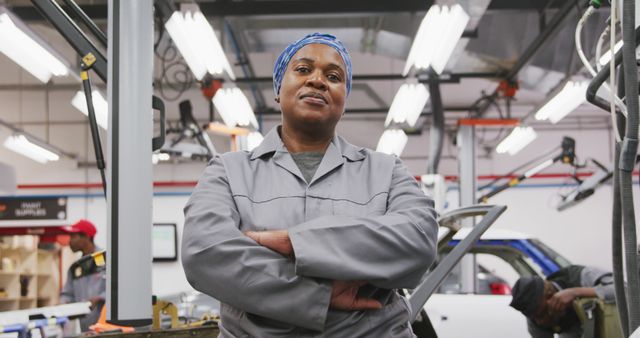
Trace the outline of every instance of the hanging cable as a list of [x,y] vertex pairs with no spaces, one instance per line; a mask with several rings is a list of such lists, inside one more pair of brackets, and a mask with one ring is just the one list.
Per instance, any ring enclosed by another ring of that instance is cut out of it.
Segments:
[[604,43],[605,39],[611,31],[611,25],[609,24],[611,20],[611,16],[608,20],[607,18],[607,24],[605,28],[598,38],[596,45],[595,57],[596,63],[596,70],[598,71],[604,66],[598,61],[601,59],[602,55],[602,47]]
[[[614,286],[615,290],[616,304],[619,313],[620,323],[624,337],[629,337],[628,310],[624,279],[624,269],[622,244],[623,240],[622,235],[622,212],[619,170],[619,164],[621,145],[621,141],[616,141],[614,152],[614,164],[612,186],[613,184],[612,231],[612,251]],[[624,130],[625,121],[622,115],[617,112],[616,116],[618,124]],[[623,82],[623,71],[621,66],[618,71],[618,77],[619,81]],[[620,97],[624,96],[624,86],[619,86],[617,93]],[[621,135],[616,135],[616,139],[620,139]],[[619,131],[614,132],[619,133]]]
[[[638,130],[639,122],[637,62],[636,57],[635,0],[624,0],[623,4],[624,8],[622,12],[622,31],[623,45],[622,49],[625,93],[628,112],[626,131],[622,146],[619,163],[622,207],[622,214],[624,233],[624,243],[626,274],[628,283],[627,302],[629,309],[629,332],[634,332],[640,325],[640,276],[638,267],[637,241],[634,202],[632,188],[632,172],[635,166],[638,147]],[[612,13],[615,5],[615,0],[612,4]]]
[[[582,29],[585,24],[587,20],[594,12],[596,8],[591,4],[582,16],[578,23],[576,27],[574,39],[575,41],[576,51],[580,59],[584,66],[593,78],[597,75],[597,73],[590,63],[585,55],[581,42],[581,35]],[[614,98],[616,104],[626,117],[626,107],[624,103],[621,99],[616,96]],[[603,87],[607,92],[612,92],[608,85],[604,84]]]
[[[610,105],[610,115],[615,138],[616,138],[616,142],[621,142],[621,135],[617,121],[618,120],[616,110],[615,99],[619,97],[616,95],[615,68],[616,68],[615,61],[615,35],[616,37],[615,23],[617,19],[615,11],[616,9],[616,4],[614,3],[611,8],[612,9],[609,22],[610,52],[609,68],[610,74],[610,92],[611,96]],[[598,57],[596,63],[599,64]]]

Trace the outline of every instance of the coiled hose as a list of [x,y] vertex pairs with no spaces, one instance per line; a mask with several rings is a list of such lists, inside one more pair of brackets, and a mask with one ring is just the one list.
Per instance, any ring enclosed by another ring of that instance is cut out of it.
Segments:
[[628,116],[627,117],[626,133],[622,143],[622,147],[620,152],[619,171],[623,227],[624,231],[624,243],[626,274],[628,283],[627,304],[629,311],[629,332],[634,332],[640,325],[640,276],[638,268],[637,241],[635,218],[632,189],[632,172],[635,165],[638,146],[638,125],[639,119],[637,71],[636,57],[635,6],[635,0],[624,0],[622,27],[623,37],[623,59],[624,81]]

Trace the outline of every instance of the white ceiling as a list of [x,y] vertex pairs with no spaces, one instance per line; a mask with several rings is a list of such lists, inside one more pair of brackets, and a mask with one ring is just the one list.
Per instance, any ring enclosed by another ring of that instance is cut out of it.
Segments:
[[[397,75],[401,72],[415,32],[425,12],[378,13],[248,16],[225,17],[232,28],[254,71],[253,77],[270,77],[275,58],[288,43],[310,32],[321,31],[335,34],[344,42],[352,53],[354,76],[377,74],[384,75]],[[70,105],[70,99],[80,87],[79,81],[73,77],[57,78],[47,85],[43,85],[4,56],[0,55],[0,118],[48,140],[57,147],[78,154],[81,161],[93,162],[86,124],[86,118]],[[517,9],[480,11],[473,25],[477,24],[477,38],[462,38],[456,55],[447,66],[448,72],[494,72],[508,70],[539,33],[539,11]],[[573,11],[574,17],[567,18],[562,29],[551,39],[519,74],[521,88],[512,103],[511,117],[522,118],[543,102],[548,92],[568,73],[581,73],[577,62],[569,69],[573,31],[578,18]],[[378,110],[374,112],[347,113],[339,130],[353,142],[374,148],[382,131],[385,113],[378,111],[388,106],[403,80],[354,81],[354,89],[349,98],[347,109]],[[459,108],[469,107],[485,93],[491,94],[497,86],[497,79],[463,79],[458,83],[441,84],[444,107],[459,107],[445,112],[449,132],[454,132],[457,119],[469,115],[468,111]],[[609,120],[606,114],[589,105],[584,105],[556,126],[532,121],[542,136],[581,130],[588,134],[595,131],[608,135]],[[178,102],[184,99],[192,100],[195,118],[204,123],[208,118],[208,103],[200,93],[195,83],[190,83],[184,94],[168,90],[165,102],[169,119],[178,120]],[[65,40],[46,21],[29,21],[29,25],[73,64],[77,64],[77,56]],[[421,121],[424,131],[417,142],[410,141],[404,156],[410,161],[415,161],[415,172],[422,171],[426,163],[429,119],[426,115]],[[585,29],[585,48],[590,52],[604,22],[604,14],[598,14]],[[255,83],[271,112],[277,111],[270,81]],[[220,34],[231,64],[237,61],[227,34]],[[279,115],[264,115],[264,132],[278,121]],[[226,138],[213,137],[218,150],[228,149]],[[486,146],[495,146],[495,130],[488,130]],[[7,1],[7,5],[24,8],[30,6],[29,1]],[[211,24],[220,32],[223,18],[211,17]],[[251,102],[255,102],[247,84],[239,84]],[[161,52],[170,42],[165,34],[158,48]],[[156,81],[160,81],[161,63],[156,59]],[[498,109],[490,108],[485,117],[498,117]],[[81,1],[88,5],[101,5],[107,1]],[[238,77],[246,77],[236,64],[234,71]],[[499,104],[504,116],[507,112],[504,99]],[[104,89],[104,85],[93,75],[96,87]],[[445,151],[445,156],[455,156],[455,151]],[[546,10],[547,20],[556,12]],[[170,76],[161,81],[176,82]],[[99,23],[104,30],[104,20],[98,19]],[[606,148],[599,153],[606,157]],[[448,139],[447,149],[453,147]]]

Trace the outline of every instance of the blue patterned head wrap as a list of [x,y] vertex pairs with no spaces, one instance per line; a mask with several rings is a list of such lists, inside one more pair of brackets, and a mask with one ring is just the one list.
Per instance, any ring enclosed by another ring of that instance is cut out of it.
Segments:
[[346,82],[347,96],[350,92],[352,79],[352,67],[349,53],[341,41],[331,34],[312,33],[293,43],[286,47],[275,62],[273,74],[273,85],[276,96],[278,97],[283,77],[289,62],[295,53],[303,47],[309,44],[322,44],[327,45],[335,49],[340,55],[346,67]]

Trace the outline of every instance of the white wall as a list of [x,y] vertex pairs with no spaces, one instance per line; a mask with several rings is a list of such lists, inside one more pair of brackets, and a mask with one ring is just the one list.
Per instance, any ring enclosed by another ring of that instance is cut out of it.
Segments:
[[[579,204],[562,212],[555,211],[559,191],[566,192],[566,188],[555,187],[540,187],[536,184],[530,183],[506,191],[492,198],[490,203],[507,205],[508,209],[496,223],[493,228],[509,229],[529,234],[538,238],[574,263],[593,265],[611,270],[611,186],[604,186],[597,190],[595,194]],[[89,219],[95,223],[98,229],[96,244],[106,249],[106,203],[101,196],[95,197],[70,197],[68,223],[83,217]],[[176,262],[153,262],[153,293],[160,296],[174,295],[191,289],[184,275],[180,260]],[[153,222],[158,223],[176,223],[180,240],[184,223],[182,209],[187,201],[190,187],[169,192],[179,196],[155,196],[153,203]],[[458,191],[454,188],[448,192],[447,197],[450,209],[458,206]],[[637,198],[639,192],[637,183],[633,188]],[[2,222],[0,226],[20,223]]]
[[[539,180],[533,179],[523,184],[556,184],[552,188],[530,187],[510,189],[491,199],[490,203],[509,205],[509,209],[494,227],[517,230],[536,236],[574,262],[584,264],[593,264],[607,268],[611,266],[610,224],[611,204],[611,188],[606,186],[598,190],[596,194],[581,204],[563,212],[558,212],[552,207],[559,191],[568,192],[560,187],[563,183],[572,183],[567,180]],[[611,167],[611,152],[608,131],[577,131],[569,133],[558,131],[544,131],[531,146],[516,156],[496,155],[478,161],[478,175],[504,174],[522,163],[559,145],[563,135],[575,136],[577,143],[577,152],[582,162],[588,157],[593,157]],[[70,159],[54,165],[41,165],[14,154],[0,146],[0,160],[18,167],[18,182],[22,184],[41,183],[99,183],[99,176],[96,168],[77,168]],[[18,192],[22,195],[58,194],[75,196],[90,193],[97,197],[70,197],[68,223],[80,218],[88,218],[95,222],[99,229],[96,239],[98,245],[106,248],[106,221],[105,202],[98,189],[29,190],[25,189]],[[182,210],[191,187],[171,189],[156,189],[156,192],[184,193],[184,196],[158,196],[154,198],[154,222],[165,223],[176,223],[181,235],[183,223]],[[154,263],[153,292],[160,295],[172,294],[189,288],[179,263]],[[339,126],[339,133],[354,143],[369,147],[376,147],[369,134],[382,133],[382,126],[380,122],[345,117]],[[192,181],[197,180],[206,164],[202,161],[185,164],[162,164],[154,167],[154,180],[159,181]],[[418,136],[412,136],[403,156],[411,172],[417,175],[425,173],[428,144],[428,133]],[[449,157],[442,160],[441,173],[448,175],[457,175],[456,148],[450,145],[445,147],[443,155]],[[573,168],[558,163],[544,172],[571,173]],[[448,198],[451,207],[457,206],[457,191],[450,191]],[[271,129],[279,120],[272,118],[265,121],[265,130]],[[226,146],[218,141],[217,146]]]

